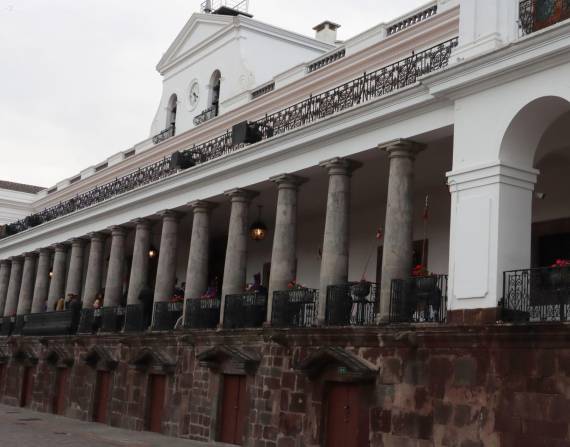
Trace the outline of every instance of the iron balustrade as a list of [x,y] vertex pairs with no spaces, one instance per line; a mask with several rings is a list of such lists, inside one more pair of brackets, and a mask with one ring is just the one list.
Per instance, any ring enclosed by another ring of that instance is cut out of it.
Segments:
[[47,335],[68,335],[75,334],[78,327],[80,316],[80,309],[75,310],[55,311],[35,313],[26,315],[20,332],[23,335],[32,335],[36,336]]
[[430,276],[414,277],[403,279],[396,279],[392,281],[391,288],[390,308],[389,321],[397,323],[445,322],[447,317],[447,275],[428,275]]
[[521,0],[519,4],[519,19],[518,23],[522,36],[527,35],[570,18],[570,0]]
[[79,325],[77,332],[80,334],[86,334],[97,333],[101,326],[102,312],[101,308],[97,309],[91,308],[86,308],[81,310],[81,314],[80,318]]
[[501,302],[502,310],[502,317],[503,321],[524,322],[567,321],[570,316],[570,267],[552,267],[507,271],[503,275],[503,298]]
[[143,306],[139,304],[126,305],[125,312],[124,332],[142,332],[147,330],[151,323],[152,314],[148,311],[148,315],[145,315]]
[[1,321],[0,334],[3,336],[7,336],[11,335],[16,320],[16,316],[11,316],[13,317],[2,317]]
[[106,333],[116,333],[122,331],[124,325],[125,315],[125,308],[120,306],[113,307],[101,307],[101,325],[99,331]]
[[275,82],[272,82],[259,88],[255,90],[251,93],[251,98],[254,99],[266,94],[269,93],[275,89]]
[[152,330],[157,331],[167,331],[175,329],[177,321],[181,318],[183,311],[184,301],[178,301],[176,302],[158,302],[154,303]]
[[193,119],[193,123],[197,126],[214,118],[218,115],[218,107],[216,106],[211,106],[203,111]]
[[316,326],[317,321],[318,299],[318,290],[314,289],[303,288],[301,289],[295,289],[284,291],[278,291],[274,292],[273,298],[272,317],[271,322],[274,327],[292,328],[297,327],[311,327]]
[[433,5],[419,12],[405,18],[392,25],[387,28],[387,35],[390,36],[410,27],[427,19],[437,14],[437,5]]
[[363,281],[335,285],[331,285],[327,289],[325,320],[326,325],[331,326],[359,326],[374,325],[379,308],[379,284]]
[[227,295],[225,302],[223,327],[227,329],[250,328],[257,328],[262,327],[266,319],[267,309],[267,295],[256,293],[237,294]]
[[[389,94],[415,83],[422,76],[443,69],[448,66],[452,50],[459,44],[456,37],[408,57],[317,95],[311,95],[308,99],[262,118],[253,123],[259,126],[263,140],[312,123],[366,102]],[[95,188],[59,204],[6,226],[4,237],[9,236],[112,198],[124,193],[173,175],[180,170],[171,163],[172,155],[106,184]],[[222,135],[179,152],[186,161],[193,161],[186,166],[201,164],[228,155],[240,149],[245,145],[233,145],[231,132]]]
[[324,57],[314,62],[307,66],[307,73],[311,73],[320,69],[338,60],[343,58],[346,54],[346,50],[344,48]]
[[21,335],[25,324],[26,324],[27,320],[27,315],[17,315],[15,319],[14,328],[13,326],[12,334],[15,335]]
[[187,299],[185,306],[186,306],[184,326],[187,328],[196,329],[211,329],[216,328],[219,324],[220,316],[221,300],[218,298],[197,298],[195,299]]
[[152,137],[152,141],[154,144],[158,144],[174,136],[175,134],[175,123],[172,123],[169,127],[163,130],[156,135]]

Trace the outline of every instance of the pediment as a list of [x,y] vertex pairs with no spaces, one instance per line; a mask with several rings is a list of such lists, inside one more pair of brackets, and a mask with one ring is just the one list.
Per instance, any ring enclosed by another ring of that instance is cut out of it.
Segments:
[[305,374],[312,380],[321,376],[327,371],[332,371],[341,378],[345,380],[365,380],[370,379],[376,376],[378,369],[374,365],[352,353],[340,347],[323,347],[314,352],[297,364],[296,369]]
[[198,14],[194,14],[189,20],[165,53],[157,65],[157,69],[161,74],[165,72],[168,67],[189,55],[206,43],[217,34],[233,23],[232,17],[227,16]]
[[74,358],[73,353],[66,349],[58,346],[54,346],[47,352],[44,358],[47,363],[54,367],[59,368],[67,368],[72,366],[74,362]]
[[94,369],[99,370],[110,371],[116,369],[118,362],[111,354],[106,348],[99,346],[94,346],[81,358],[86,364]]
[[261,357],[257,351],[242,349],[227,345],[218,345],[197,355],[200,366],[225,373],[242,374],[250,374],[254,372],[259,364]]
[[176,364],[175,360],[170,357],[167,353],[158,351],[158,350],[150,348],[143,348],[133,357],[129,364],[130,367],[139,371],[166,374],[174,372]]
[[20,346],[13,351],[12,357],[13,361],[26,365],[30,365],[31,366],[37,364],[39,359],[38,355],[33,348],[26,346]]

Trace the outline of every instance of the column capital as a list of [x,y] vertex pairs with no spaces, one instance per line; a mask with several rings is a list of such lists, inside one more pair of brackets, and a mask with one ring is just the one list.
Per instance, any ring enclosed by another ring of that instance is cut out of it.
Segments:
[[163,221],[168,220],[176,220],[180,219],[182,214],[179,212],[172,210],[164,210],[157,213],[162,219]]
[[84,243],[84,239],[81,237],[75,237],[77,238],[72,238],[68,240],[68,243],[72,245],[73,246],[75,246],[79,244],[83,244]]
[[344,158],[337,157],[326,160],[319,163],[319,166],[324,168],[328,170],[329,175],[345,175],[349,176],[356,170],[362,166],[362,163],[356,161],[351,159]]
[[19,264],[23,263],[24,257],[22,256],[13,256],[8,259],[10,260],[12,264]]
[[411,140],[403,139],[398,139],[391,141],[378,145],[378,148],[388,153],[389,159],[396,158],[406,158],[415,159],[416,155],[420,152],[425,149],[426,145],[424,144],[415,142]]
[[58,243],[54,244],[50,247],[57,252],[65,252],[67,248],[67,247],[65,243]]
[[232,200],[230,202],[249,202],[255,197],[259,195],[259,193],[255,191],[245,189],[237,188],[228,190],[223,193]]
[[37,257],[37,252],[33,251],[31,252],[27,252],[23,254],[24,258],[32,258]]
[[126,230],[124,227],[117,225],[109,227],[109,229],[113,237],[118,236],[125,236],[126,234]]
[[277,184],[278,188],[289,189],[296,189],[302,184],[308,181],[308,179],[303,177],[298,176],[289,174],[281,174],[276,176],[269,178],[269,180]]
[[90,232],[92,233],[88,233],[87,236],[91,241],[95,240],[102,241],[105,239],[105,235],[103,233],[99,232]]
[[11,262],[9,259],[4,259],[0,260],[0,266],[4,266],[7,265],[9,266]]
[[46,254],[51,254],[52,249],[48,247],[44,247],[37,250],[37,251],[39,255]]
[[131,221],[131,223],[135,225],[138,229],[139,227],[143,228],[148,228],[151,226],[151,222],[149,219],[145,218],[136,218]]
[[199,213],[207,213],[218,206],[218,204],[212,202],[206,201],[197,200],[197,201],[190,202],[188,205],[191,207],[194,214]]

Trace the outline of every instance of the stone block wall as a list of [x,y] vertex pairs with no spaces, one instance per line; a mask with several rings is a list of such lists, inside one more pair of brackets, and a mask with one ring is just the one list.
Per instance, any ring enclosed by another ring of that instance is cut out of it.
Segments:
[[[34,371],[34,386],[30,408],[44,412],[53,411],[56,368],[71,364],[65,407],[65,416],[86,420],[93,418],[96,369],[110,365],[102,361],[88,363],[85,358],[96,349],[103,350],[114,360],[108,410],[108,424],[138,431],[148,428],[149,374],[163,374],[167,378],[161,428],[164,434],[205,441],[219,439],[223,372],[237,373],[242,367],[247,372],[244,445],[255,447],[313,447],[324,445],[328,387],[331,382],[356,382],[365,387],[365,404],[368,412],[370,445],[381,447],[433,446],[472,447],[497,446],[570,447],[570,325],[518,326],[492,325],[475,327],[459,326],[344,329],[217,331],[203,331],[160,334],[36,338],[16,337],[0,340],[0,348],[7,355],[0,380],[1,402],[19,406],[22,384],[23,367],[31,365]],[[203,353],[217,347],[223,347],[204,360]],[[333,348],[330,352],[320,355],[324,347]]]

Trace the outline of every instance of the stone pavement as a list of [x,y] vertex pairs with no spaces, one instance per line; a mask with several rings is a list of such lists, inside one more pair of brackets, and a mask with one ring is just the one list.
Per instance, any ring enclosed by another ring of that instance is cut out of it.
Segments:
[[0,447],[7,447],[165,447],[204,447],[213,446],[222,447],[228,444],[212,443],[208,444],[199,442],[169,437],[147,432],[138,432],[115,428],[102,424],[80,421],[55,415],[35,412],[22,408],[0,405]]

